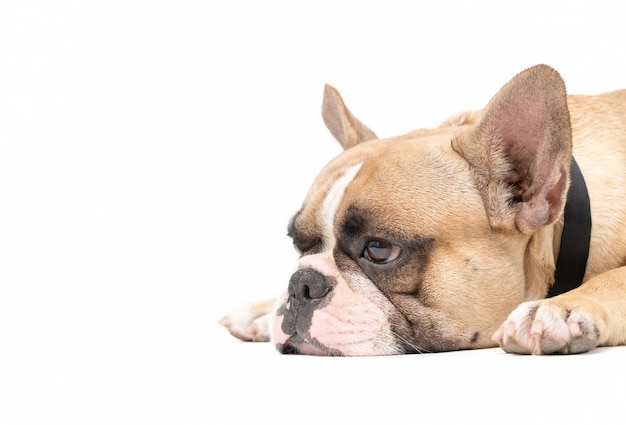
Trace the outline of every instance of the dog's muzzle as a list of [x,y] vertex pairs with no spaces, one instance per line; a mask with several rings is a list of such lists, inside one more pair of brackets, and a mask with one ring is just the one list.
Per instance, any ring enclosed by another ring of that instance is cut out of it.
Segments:
[[334,287],[336,283],[334,279],[330,278],[311,268],[297,270],[290,278],[287,295],[287,299],[283,306],[279,308],[277,314],[282,315],[281,331],[290,338],[279,350],[285,353],[293,353],[296,345],[306,343],[315,310],[326,305],[332,297]]

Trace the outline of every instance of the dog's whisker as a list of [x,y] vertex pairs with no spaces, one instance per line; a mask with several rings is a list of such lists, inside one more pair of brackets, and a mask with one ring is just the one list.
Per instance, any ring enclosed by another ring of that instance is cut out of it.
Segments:
[[395,338],[402,342],[406,345],[410,347],[415,350],[417,354],[431,353],[431,351],[421,348],[417,346],[396,332],[393,332]]

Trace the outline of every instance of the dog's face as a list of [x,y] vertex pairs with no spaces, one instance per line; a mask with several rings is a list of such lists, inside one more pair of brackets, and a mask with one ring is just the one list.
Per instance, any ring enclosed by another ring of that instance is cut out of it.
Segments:
[[326,166],[318,176],[288,229],[301,258],[282,298],[277,302],[272,327],[272,340],[280,352],[327,355],[374,355],[440,351],[492,346],[491,335],[516,305],[543,292],[554,264],[542,256],[551,228],[562,212],[567,186],[571,139],[564,88],[558,74],[546,67],[537,67],[522,73],[500,91],[483,112],[435,130],[424,130],[391,139],[377,140],[371,131],[350,114],[333,88],[327,88],[324,106],[324,121],[346,150]]

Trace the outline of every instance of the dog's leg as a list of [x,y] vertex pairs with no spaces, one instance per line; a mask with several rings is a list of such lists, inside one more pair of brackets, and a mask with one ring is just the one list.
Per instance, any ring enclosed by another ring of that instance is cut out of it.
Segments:
[[249,304],[242,305],[232,310],[219,321],[219,324],[223,326],[235,337],[244,341],[264,342],[269,341],[269,336],[270,318],[275,299]]
[[588,281],[579,288],[553,298],[522,303],[493,335],[493,339],[507,352],[525,354],[561,354],[586,352],[598,346],[620,345],[626,343],[626,266],[599,275]]

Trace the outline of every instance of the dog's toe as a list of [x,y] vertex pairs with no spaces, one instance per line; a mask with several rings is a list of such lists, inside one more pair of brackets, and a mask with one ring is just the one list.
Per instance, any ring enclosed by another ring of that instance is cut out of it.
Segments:
[[531,327],[538,307],[533,302],[528,302],[522,304],[511,313],[507,319],[492,337],[506,352],[520,354],[530,354],[536,352],[536,341],[531,331]]
[[529,354],[528,342],[526,337],[520,332],[518,332],[515,322],[511,320],[507,320],[494,334],[491,338],[497,343],[506,351],[510,353],[521,354]]
[[540,319],[536,319],[531,326],[531,332],[535,341],[533,354],[545,354],[562,352],[568,344],[570,337],[567,331],[567,325],[562,321],[557,321],[551,320],[552,323],[548,326]]
[[598,346],[600,334],[597,328],[589,317],[579,312],[573,312],[569,317],[567,322],[572,338],[569,347],[569,353],[580,353],[588,351]]
[[270,337],[269,333],[270,325],[270,314],[266,314],[257,318],[250,324],[246,330],[247,334],[252,337],[252,341],[259,342],[265,342],[269,341]]

